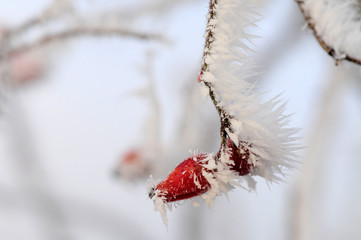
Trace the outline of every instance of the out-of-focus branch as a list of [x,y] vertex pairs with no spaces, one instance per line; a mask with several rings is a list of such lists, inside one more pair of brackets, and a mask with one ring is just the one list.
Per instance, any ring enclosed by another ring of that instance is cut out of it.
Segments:
[[7,115],[9,126],[10,141],[11,141],[14,158],[12,162],[19,178],[19,187],[22,192],[22,198],[29,204],[30,210],[32,210],[36,216],[39,223],[39,227],[44,235],[44,239],[64,239],[68,240],[73,239],[72,235],[69,230],[67,220],[64,214],[63,209],[53,191],[46,173],[37,156],[30,130],[27,124],[27,117],[20,103],[17,99],[12,98],[10,110]]
[[[132,221],[128,216],[120,211],[114,211],[114,209],[109,208],[99,205],[90,203],[89,201],[83,201],[82,199],[70,198],[66,196],[60,196],[64,213],[68,219],[71,219],[73,224],[80,225],[86,229],[96,230],[105,232],[114,236],[114,239],[122,239],[124,238],[133,240],[144,239],[155,239],[151,232],[147,232],[146,229],[142,229],[142,231],[138,231],[139,227],[136,222]],[[0,209],[26,209],[28,206],[27,201],[23,199],[23,194],[15,190],[3,185],[0,185]],[[59,239],[64,240],[67,238],[54,238],[54,236],[50,239]]]
[[[164,165],[164,154],[166,149],[161,142],[161,108],[158,96],[156,90],[156,80],[154,72],[154,60],[155,54],[151,49],[146,52],[146,64],[140,67],[140,71],[147,78],[148,84],[144,87],[133,93],[134,94],[140,97],[145,97],[149,102],[149,111],[143,129],[143,137],[142,141],[136,149],[129,150],[128,152],[121,157],[115,173],[119,176],[129,180],[135,180],[149,177],[150,173],[157,175],[163,171]],[[158,173],[154,173],[156,169]]]
[[58,19],[64,15],[66,13],[72,12],[73,8],[72,3],[74,1],[68,0],[53,0],[47,7],[33,17],[18,26],[11,29],[12,34],[20,34],[32,28],[39,26],[40,24],[44,24],[48,23],[52,20]]
[[143,33],[124,29],[114,28],[104,28],[96,27],[98,28],[88,27],[77,27],[62,31],[57,33],[46,35],[35,41],[31,43],[22,45],[13,49],[9,50],[9,55],[11,56],[31,50],[36,48],[42,46],[59,41],[65,40],[69,40],[73,38],[80,37],[99,37],[114,36],[132,38],[142,40],[160,40],[162,39],[161,35],[157,34],[147,33]]
[[337,129],[337,123],[341,116],[337,108],[337,103],[341,102],[344,92],[342,88],[344,83],[348,78],[344,76],[348,74],[345,69],[339,68],[332,73],[330,81],[324,94],[321,99],[321,105],[319,109],[321,109],[316,117],[316,121],[305,157],[304,168],[297,182],[293,193],[291,217],[292,222],[291,227],[291,234],[290,239],[295,240],[313,239],[317,225],[317,213],[310,210],[317,209],[317,198],[320,198],[322,187],[322,180],[329,159],[327,155],[329,151],[325,150],[330,147],[335,139],[335,129]]
[[140,18],[149,17],[159,17],[170,13],[174,9],[183,5],[201,1],[203,0],[171,0],[173,1],[165,0],[153,0],[151,1],[140,1],[136,4],[132,3],[132,5],[128,7],[124,8],[124,7],[114,9],[110,11],[106,11],[99,13],[94,16],[90,16],[93,22],[104,22],[112,23],[121,24],[121,26],[130,26],[137,22]]
[[[1,65],[5,70],[1,72],[1,81],[10,83],[11,86],[14,81],[11,72],[11,61],[19,62],[17,59],[22,57],[32,51],[45,46],[55,43],[81,37],[93,37],[97,38],[104,37],[131,38],[137,40],[166,41],[160,34],[140,31],[135,28],[119,24],[119,21],[104,21],[100,18],[95,18],[88,13],[81,17],[75,10],[74,5],[74,1],[70,0],[51,0],[48,6],[32,17],[17,26],[6,26],[0,29],[0,55]],[[49,31],[53,22],[61,24],[61,30],[55,31]],[[64,20],[64,16],[70,13],[73,21],[70,25]],[[32,33],[36,33],[37,38],[30,40],[27,36]],[[25,82],[14,79],[17,87],[19,82]],[[113,11],[108,9],[104,11],[105,14]],[[15,76],[23,75],[23,70]],[[2,73],[10,72],[6,76]],[[40,26],[46,27],[40,29]],[[17,74],[19,70],[15,69]]]
[[316,39],[322,48],[335,60],[335,64],[338,65],[340,61],[345,60],[352,62],[356,64],[361,65],[361,60],[347,54],[342,56],[342,58],[339,57],[336,53],[335,49],[327,44],[325,42],[317,32],[315,26],[311,17],[306,11],[303,6],[304,2],[303,0],[297,0],[296,2],[298,5],[306,21],[308,26],[311,30]]
[[[304,35],[304,33],[300,30],[304,24],[304,20],[303,16],[296,5],[292,4],[283,10],[286,13],[281,21],[283,22],[277,31],[280,32],[272,35],[272,38],[267,40],[265,47],[261,49],[255,53],[256,63],[258,66],[262,66],[262,70],[265,74],[269,73],[271,69],[275,66],[284,55],[288,54],[290,50],[298,46],[297,43],[301,40]],[[255,76],[250,80],[253,82],[258,82],[260,85],[268,78],[266,77],[259,78],[259,76]]]

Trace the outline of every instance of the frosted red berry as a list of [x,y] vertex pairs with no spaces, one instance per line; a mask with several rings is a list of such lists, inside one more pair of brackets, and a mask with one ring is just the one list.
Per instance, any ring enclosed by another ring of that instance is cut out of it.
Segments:
[[[218,170],[215,169],[211,170],[206,167],[209,162],[210,155],[204,153],[200,153],[188,158],[181,163],[170,173],[166,179],[160,182],[157,186],[153,188],[149,194],[149,198],[153,198],[155,195],[161,198],[163,202],[172,202],[186,199],[201,195],[210,189],[211,185],[204,175],[204,171],[208,173],[212,172],[216,173]],[[230,138],[227,138],[227,148],[232,164],[228,164],[230,170],[237,172],[239,176],[247,175],[254,166],[248,162],[250,155],[250,151],[243,146],[238,148],[231,140]],[[213,175],[216,179],[216,174]]]
[[208,163],[205,162],[208,155],[203,153],[188,158],[181,163],[170,173],[166,179],[159,183],[153,191],[157,191],[157,195],[162,198],[164,202],[170,202],[187,199],[193,197],[198,196],[206,192],[210,188],[210,184],[201,172],[205,171],[209,171],[203,166]]
[[235,163],[232,165],[230,165],[230,170],[236,171],[240,176],[247,175],[250,171],[253,166],[253,165],[248,163],[249,157],[250,157],[250,153],[248,149],[247,149],[242,146],[239,148],[232,142],[230,138],[227,138],[227,146],[229,150],[230,155],[230,160],[231,160]]

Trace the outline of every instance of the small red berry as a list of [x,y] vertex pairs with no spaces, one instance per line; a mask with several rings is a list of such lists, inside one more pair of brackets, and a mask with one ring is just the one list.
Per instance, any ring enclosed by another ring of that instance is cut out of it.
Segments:
[[202,174],[203,170],[206,171],[210,171],[204,167],[209,161],[205,159],[210,155],[203,153],[190,157],[181,163],[169,174],[167,178],[158,184],[154,190],[150,194],[150,198],[156,190],[157,196],[162,198],[164,202],[170,202],[187,199],[193,197],[198,196],[206,192],[210,188],[210,184],[207,180]]
[[230,151],[229,153],[231,154],[230,158],[234,163],[234,165],[230,165],[230,170],[236,171],[241,176],[249,174],[251,168],[254,167],[253,164],[248,163],[248,160],[250,156],[250,153],[248,149],[246,149],[242,146],[239,148],[232,142],[230,138],[227,138],[227,146]]
[[142,157],[139,151],[137,150],[131,150],[125,154],[122,159],[122,164],[127,165],[137,165],[142,161]]
[[123,155],[119,158],[119,161],[114,173],[115,173],[117,177],[121,177],[126,179],[129,180],[133,180],[141,178],[146,178],[149,174],[152,168],[151,161],[148,161],[139,149],[132,149],[134,150],[130,150]]

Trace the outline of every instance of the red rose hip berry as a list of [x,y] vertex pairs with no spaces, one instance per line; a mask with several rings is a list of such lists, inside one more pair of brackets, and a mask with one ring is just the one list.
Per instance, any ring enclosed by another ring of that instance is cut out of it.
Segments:
[[204,167],[208,162],[207,158],[209,155],[204,153],[200,153],[190,157],[181,163],[169,174],[167,178],[159,183],[148,195],[152,198],[156,193],[157,196],[162,198],[164,202],[172,202],[186,199],[198,196],[204,193],[210,188],[210,184],[207,180],[202,174],[203,170],[206,171],[210,171]]

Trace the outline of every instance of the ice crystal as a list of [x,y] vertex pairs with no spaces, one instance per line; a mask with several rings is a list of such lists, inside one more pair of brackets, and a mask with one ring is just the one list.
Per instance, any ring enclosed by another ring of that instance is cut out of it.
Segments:
[[361,3],[359,0],[303,0],[302,7],[306,13],[311,18],[310,20],[320,38],[330,47],[335,51],[335,56],[340,59],[344,58],[346,54],[361,60]]

